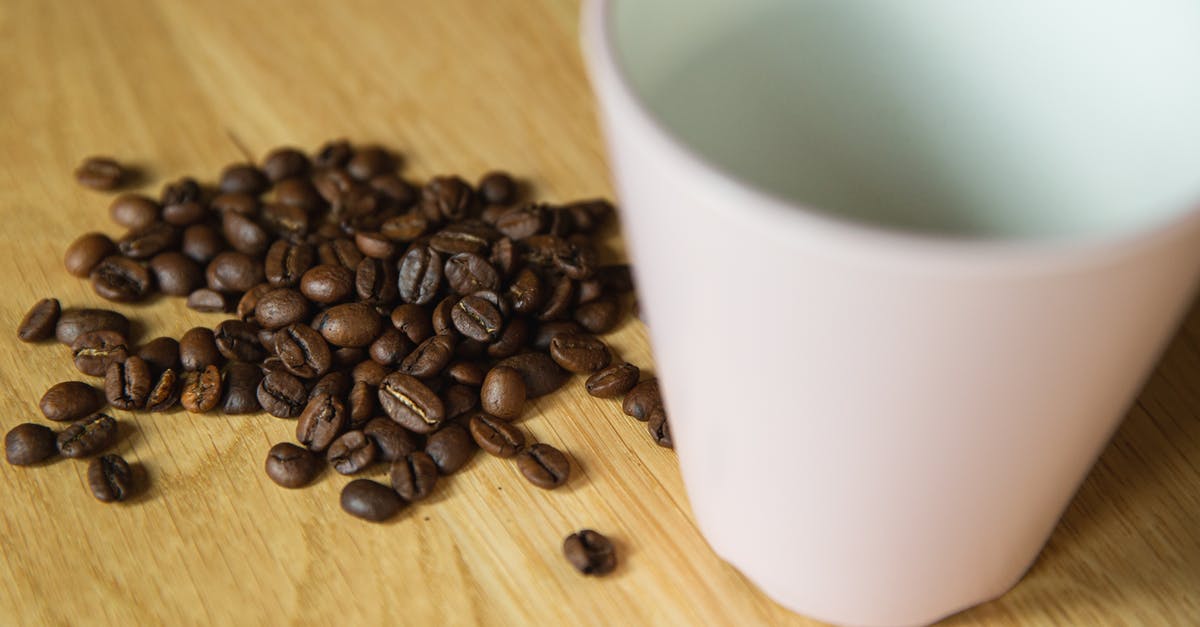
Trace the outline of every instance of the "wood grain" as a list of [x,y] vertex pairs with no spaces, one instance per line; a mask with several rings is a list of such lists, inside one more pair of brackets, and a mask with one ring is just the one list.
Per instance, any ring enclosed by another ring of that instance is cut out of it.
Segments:
[[[261,467],[270,444],[291,437],[293,423],[261,415],[117,415],[127,425],[117,450],[145,471],[150,487],[132,503],[110,507],[94,501],[85,488],[84,464],[65,459],[32,469],[0,465],[0,623],[23,625],[108,624],[520,624],[811,625],[775,604],[711,552],[691,522],[674,455],[650,442],[643,425],[623,417],[614,403],[589,398],[578,381],[531,406],[521,425],[535,438],[571,452],[575,475],[565,488],[546,493],[522,481],[511,463],[481,455],[437,490],[436,496],[385,525],[361,524],[338,511],[337,496],[346,479],[327,472],[311,490],[285,491],[268,482]],[[64,246],[84,229],[118,233],[106,219],[107,196],[75,187],[69,173],[85,154],[110,153],[145,168],[147,190],[186,173],[210,179],[227,163],[283,143],[310,148],[333,136],[381,143],[404,151],[406,175],[418,180],[443,171],[475,176],[501,166],[528,178],[540,197],[553,200],[611,194],[589,91],[576,48],[576,3],[557,0],[398,2],[176,2],[9,0],[0,4],[0,263],[0,327],[12,330],[33,301],[51,294],[70,306],[103,305],[85,283],[68,276],[60,265]],[[1005,597],[948,620],[953,625],[1185,625],[1200,621],[1200,315],[1191,316],[1027,579]],[[50,384],[76,376],[61,345],[22,345],[11,338],[0,347],[0,429],[39,418],[35,402]],[[619,544],[622,566],[603,581],[579,577],[558,551],[564,535],[586,525],[611,535]],[[187,310],[177,298],[118,308],[142,321],[139,336],[147,338],[221,320]],[[609,338],[620,355],[636,364],[652,365],[643,325],[631,320]]]

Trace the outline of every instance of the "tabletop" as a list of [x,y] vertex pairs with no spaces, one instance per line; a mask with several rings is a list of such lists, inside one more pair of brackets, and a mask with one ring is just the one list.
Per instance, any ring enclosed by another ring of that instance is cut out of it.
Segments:
[[[430,498],[381,526],[349,518],[338,507],[338,492],[349,479],[327,471],[309,489],[284,491],[261,470],[269,446],[293,438],[294,423],[265,415],[115,414],[128,427],[114,449],[144,470],[148,485],[132,502],[106,506],[87,493],[85,463],[65,459],[29,468],[0,465],[0,622],[7,624],[528,624],[813,625],[771,601],[709,549],[693,524],[673,452],[654,445],[642,424],[623,416],[613,402],[589,397],[577,378],[560,391],[531,403],[521,424],[531,437],[570,452],[574,465],[571,482],[552,493],[530,486],[505,461],[479,454]],[[36,400],[54,382],[79,378],[62,346],[22,344],[12,331],[33,301],[52,295],[68,306],[110,306],[61,266],[65,246],[88,229],[120,234],[105,212],[110,196],[76,186],[71,170],[87,154],[111,154],[138,167],[147,192],[186,174],[213,181],[223,165],[285,144],[311,149],[334,136],[396,148],[403,155],[403,174],[415,181],[450,172],[472,178],[501,167],[528,181],[537,198],[553,201],[612,195],[591,95],[577,47],[578,5],[568,0],[332,2],[269,0],[255,2],[7,0],[0,9],[0,326],[13,334],[0,347],[0,429],[41,419]],[[1200,614],[1200,312],[1193,311],[1027,577],[1004,597],[946,620],[951,625],[1194,625]],[[622,561],[611,576],[586,579],[560,555],[563,536],[585,526],[613,537]],[[142,322],[137,336],[147,338],[219,322],[224,316],[188,310],[181,299],[160,298],[146,304],[114,306]],[[605,338],[622,358],[654,370],[644,325],[632,318]]]

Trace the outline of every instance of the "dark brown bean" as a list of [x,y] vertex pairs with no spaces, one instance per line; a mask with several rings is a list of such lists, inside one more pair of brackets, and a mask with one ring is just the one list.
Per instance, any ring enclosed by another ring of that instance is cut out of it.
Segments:
[[309,302],[299,291],[289,288],[279,288],[268,291],[261,296],[255,306],[254,313],[255,322],[265,328],[273,330],[301,322],[309,317]]
[[136,354],[148,363],[153,372],[160,373],[169,368],[177,368],[180,363],[180,350],[178,341],[171,337],[163,336],[149,341],[138,348]]
[[224,294],[215,290],[206,288],[201,288],[190,293],[186,302],[187,307],[194,310],[207,313],[220,313],[230,311],[230,299]]
[[290,373],[285,371],[274,371],[266,374],[260,382],[256,392],[258,401],[264,410],[274,416],[284,418],[290,418],[298,416],[303,411],[308,399],[304,384],[301,380]]
[[64,265],[69,274],[80,278],[88,277],[94,267],[103,259],[117,252],[116,244],[105,234],[94,232],[83,234],[74,240],[67,248],[64,255]]
[[282,487],[292,489],[303,487],[309,484],[320,472],[322,466],[319,457],[305,449],[289,442],[282,442],[274,445],[269,451],[265,463],[265,471],[267,475],[273,482]]
[[355,288],[359,300],[372,305],[379,305],[395,302],[398,296],[397,275],[393,262],[367,257],[358,264],[355,274]]
[[497,366],[506,366],[517,370],[521,375],[525,383],[527,398],[535,398],[549,393],[561,387],[570,376],[556,364],[549,356],[542,353],[526,353],[506,358],[498,362]]
[[325,374],[332,365],[332,354],[328,345],[319,332],[304,324],[292,324],[278,331],[274,337],[274,351],[288,371],[302,378],[314,378]]
[[544,303],[548,295],[542,281],[534,270],[527,267],[519,272],[507,290],[513,304],[513,309],[518,312],[528,314],[538,312]]
[[300,209],[306,213],[315,212],[324,207],[326,203],[309,180],[305,178],[290,178],[276,183],[274,191],[277,204]]
[[401,259],[398,270],[398,288],[400,296],[404,302],[422,305],[427,304],[434,299],[442,282],[443,272],[443,262],[440,253],[427,247],[414,246]]
[[647,420],[647,428],[653,440],[660,446],[667,448],[673,448],[673,442],[667,416],[664,408],[660,406],[653,409],[650,413]]
[[123,315],[117,312],[105,309],[73,309],[69,308],[62,311],[55,329],[56,340],[70,347],[80,335],[91,331],[106,330],[113,331],[124,337],[128,337],[130,329],[129,320]]
[[493,368],[487,373],[480,391],[481,406],[487,413],[504,420],[512,420],[520,416],[526,399],[526,385],[521,373],[513,368],[505,366],[498,366]]
[[92,156],[85,159],[76,169],[74,174],[78,183],[91,189],[105,191],[117,188],[120,184],[125,175],[123,168],[116,160],[109,157]]
[[162,217],[163,221],[169,224],[182,227],[191,225],[200,222],[208,217],[209,211],[202,203],[193,201],[166,205],[162,210]]
[[332,307],[321,314],[313,325],[330,344],[343,347],[366,347],[382,332],[382,318],[375,309],[365,303],[347,303]]
[[223,240],[214,227],[207,224],[194,224],[185,229],[182,237],[181,252],[198,263],[206,265],[214,259],[225,247]]
[[363,429],[363,433],[374,441],[377,447],[379,459],[385,462],[392,462],[402,458],[415,451],[420,449],[417,437],[409,431],[387,417],[376,417],[367,422]]
[[464,385],[477,388],[481,386],[484,380],[486,374],[484,368],[480,363],[473,361],[457,361],[448,366],[445,371],[451,380]]
[[157,286],[162,293],[174,296],[186,296],[204,284],[203,271],[199,264],[180,252],[172,251],[166,251],[155,256],[149,261],[149,266]]
[[548,225],[549,220],[548,209],[545,205],[537,204],[530,204],[501,214],[496,221],[496,228],[507,237],[516,240],[522,240],[539,233],[544,232]]
[[380,225],[380,231],[384,236],[399,242],[408,242],[416,239],[424,234],[430,227],[430,221],[421,211],[415,210],[401,215],[389,218]]
[[223,292],[244,292],[265,280],[265,276],[262,264],[253,257],[238,251],[225,251],[216,255],[208,265],[206,269],[206,279],[209,288]]
[[315,302],[325,304],[332,304],[346,300],[354,293],[355,285],[355,274],[353,270],[341,265],[324,264],[313,267],[303,274],[300,284],[300,289],[304,296]]
[[252,164],[231,164],[224,169],[220,176],[219,187],[222,192],[231,193],[244,193],[254,195],[262,194],[270,185],[268,178]]
[[452,335],[457,333],[453,323],[452,312],[460,297],[456,295],[450,295],[438,302],[431,316],[431,324],[436,335]]
[[115,420],[111,417],[101,413],[97,413],[73,423],[63,431],[57,434],[56,441],[57,450],[63,457],[76,458],[86,457],[102,451],[109,446],[116,437],[117,427]]
[[646,421],[653,410],[663,406],[657,379],[649,379],[634,386],[625,396],[622,403],[622,409],[625,414],[641,421]]
[[459,253],[450,257],[445,263],[444,273],[447,283],[454,292],[460,295],[466,295],[483,290],[494,291],[500,287],[500,276],[494,267],[482,256],[472,253]]
[[625,395],[637,384],[640,372],[636,366],[628,363],[622,363],[604,368],[594,373],[586,380],[585,385],[587,392],[591,395],[598,398],[615,398]]
[[262,325],[255,317],[255,310],[260,299],[267,293],[271,291],[275,288],[268,283],[260,283],[244,293],[239,300],[234,310],[238,319],[249,322],[253,322]]
[[362,471],[375,461],[378,454],[378,449],[374,441],[366,436],[363,431],[354,430],[346,432],[336,439],[329,447],[326,454],[327,461],[339,474],[348,475]]
[[117,302],[136,302],[146,297],[153,288],[153,277],[145,266],[131,258],[114,254],[106,258],[94,267],[90,275],[91,284],[95,293],[105,299]]
[[450,362],[453,358],[455,353],[455,341],[452,336],[444,335],[437,335],[427,339],[419,345],[400,362],[399,371],[416,377],[425,378],[434,376],[441,372]]
[[270,237],[266,230],[250,217],[236,212],[227,212],[222,215],[221,223],[223,236],[233,249],[242,253],[253,256],[263,255],[271,244]]
[[39,301],[33,305],[23,317],[18,327],[17,332],[18,339],[25,342],[35,342],[44,340],[53,336],[61,311],[61,305],[57,299],[47,298]]
[[123,362],[129,357],[129,351],[124,336],[114,331],[99,330],[85,333],[77,337],[72,347],[75,366],[81,373],[103,378],[110,364]]
[[429,218],[434,219],[443,218],[450,220],[460,220],[467,217],[474,206],[474,194],[469,184],[457,176],[439,176],[431,179],[421,190],[421,197],[422,209]]
[[314,452],[324,451],[342,431],[346,423],[346,413],[344,405],[340,399],[328,394],[320,394],[310,399],[305,408],[300,414],[296,429],[296,436],[298,441]]
[[299,285],[306,272],[312,267],[315,260],[315,253],[312,247],[306,244],[295,244],[282,240],[278,240],[269,248],[264,264],[264,271],[268,282],[274,287],[291,287]]
[[351,374],[351,378],[354,383],[365,382],[369,385],[377,387],[390,372],[387,368],[371,360],[364,360],[353,367]]
[[568,316],[574,301],[575,283],[567,277],[563,276],[555,279],[550,285],[550,290],[546,299],[537,315],[538,319],[543,321],[560,320]]
[[281,147],[273,150],[265,157],[260,168],[268,180],[274,183],[307,174],[309,169],[309,161],[307,156],[299,150],[289,147]]
[[545,443],[536,443],[517,455],[517,462],[518,468],[528,481],[538,487],[545,489],[551,489],[566,483],[570,473],[570,466],[566,455],[557,449]]
[[498,339],[486,347],[488,356],[497,359],[502,359],[516,354],[524,348],[531,338],[533,332],[532,325],[527,318],[519,317],[514,317],[503,328]]
[[562,334],[554,337],[550,344],[550,355],[558,365],[571,372],[578,373],[591,373],[605,368],[611,361],[611,356],[606,345],[598,339],[591,336],[574,334]]
[[498,308],[490,302],[476,295],[468,295],[459,300],[451,310],[451,315],[455,328],[464,336],[483,342],[493,342],[498,339],[504,321]]
[[175,369],[166,368],[151,388],[146,400],[146,410],[152,412],[165,412],[173,408],[180,401],[181,388],[179,377]]
[[109,364],[105,377],[105,390],[108,403],[117,409],[130,410],[140,409],[144,407],[153,382],[149,368],[145,361],[136,356],[130,356],[123,362],[114,362]]
[[258,412],[262,408],[257,398],[257,392],[263,376],[261,368],[255,364],[239,361],[231,361],[225,367],[224,371],[223,392],[221,402],[221,412],[227,415],[234,415]]
[[457,471],[470,460],[476,449],[476,445],[467,429],[457,423],[449,423],[429,436],[424,450],[434,461],[442,475],[448,475]]
[[608,574],[616,568],[616,552],[610,540],[601,534],[589,529],[584,529],[567,537],[564,541],[563,548],[564,556],[571,565],[582,574],[600,576]]
[[134,476],[130,466],[120,455],[106,454],[95,459],[88,466],[88,484],[91,492],[96,499],[104,503],[123,501],[132,493]]
[[126,257],[133,259],[148,259],[159,253],[175,246],[179,239],[179,231],[174,227],[166,223],[156,222],[142,229],[131,231],[121,238],[117,243],[119,252]]
[[477,445],[486,452],[496,457],[507,458],[514,456],[524,447],[525,441],[524,433],[518,428],[501,419],[484,412],[477,412],[470,417],[469,424],[470,432]]
[[189,177],[185,177],[175,181],[167,183],[162,190],[160,197],[160,201],[162,205],[166,205],[187,202],[198,202],[203,200],[203,190],[199,184],[193,179]]
[[6,459],[9,464],[21,466],[36,464],[49,458],[57,453],[56,442],[56,433],[48,427],[34,423],[24,423],[16,426],[7,432],[5,439],[5,449]]
[[405,335],[415,345],[434,335],[434,331],[429,312],[421,306],[409,303],[398,305],[391,313],[391,320],[394,327]]
[[413,350],[414,346],[404,334],[394,328],[385,328],[384,332],[369,346],[368,353],[371,359],[382,365],[389,366],[397,365]]
[[603,296],[581,305],[574,311],[574,319],[590,332],[595,333],[605,333],[613,329],[620,320],[620,309],[618,301],[614,297]]
[[233,192],[227,192],[216,195],[210,203],[211,208],[222,217],[229,213],[234,213],[249,217],[253,217],[259,213],[260,203],[257,196],[245,193]]
[[378,395],[377,385],[373,385],[365,381],[357,381],[352,387],[347,400],[347,406],[348,418],[350,427],[355,428],[362,426],[375,415]]
[[461,384],[453,383],[446,386],[441,392],[446,416],[452,419],[456,418],[476,409],[479,404],[479,394],[477,389]]
[[225,320],[217,325],[214,331],[214,342],[221,355],[230,360],[253,362],[260,362],[268,355],[258,339],[259,327],[255,324],[238,320]]
[[127,193],[118,196],[109,204],[109,216],[114,223],[132,230],[136,230],[145,228],[158,221],[160,209],[158,203],[150,198],[140,194]]
[[336,371],[328,373],[317,380],[309,391],[308,398],[310,400],[320,394],[325,393],[341,398],[347,395],[353,383],[352,379],[344,372]]
[[375,481],[368,479],[356,479],[346,484],[341,493],[340,504],[343,510],[354,517],[373,522],[382,522],[395,516],[402,508],[404,504],[399,495],[391,488]]
[[486,174],[480,181],[478,185],[479,194],[485,202],[490,204],[507,205],[513,203],[517,197],[517,184],[507,172],[495,171]]
[[66,381],[54,385],[42,396],[39,402],[39,407],[44,416],[49,420],[62,422],[77,420],[103,409],[104,403],[103,397],[96,388],[86,383],[77,381]]
[[393,462],[390,471],[390,478],[392,487],[400,497],[410,502],[421,500],[428,497],[432,492],[437,482],[439,470],[432,458],[424,452],[417,451]]
[[479,221],[471,220],[449,224],[440,230],[429,239],[429,246],[439,252],[449,255],[468,252],[479,255],[486,255],[490,248],[492,242],[499,238],[500,234],[491,226]]
[[415,377],[397,371],[382,379],[378,392],[380,404],[389,417],[406,428],[417,433],[428,433],[438,429],[445,417],[445,409],[442,400],[428,387]]
[[205,413],[215,408],[221,397],[221,375],[218,366],[211,364],[198,371],[191,371],[185,372],[181,386],[180,404],[188,411],[194,413]]

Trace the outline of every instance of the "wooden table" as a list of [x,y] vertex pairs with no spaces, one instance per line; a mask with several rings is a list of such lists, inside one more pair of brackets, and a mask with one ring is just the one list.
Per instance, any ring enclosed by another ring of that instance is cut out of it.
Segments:
[[[339,512],[336,497],[347,479],[327,471],[312,489],[288,491],[269,483],[261,468],[269,446],[292,437],[293,422],[265,416],[115,414],[130,426],[115,450],[146,469],[150,488],[128,505],[103,505],[87,494],[83,462],[63,459],[35,469],[0,465],[0,624],[442,624],[783,625],[809,622],[773,603],[709,550],[692,523],[673,452],[654,446],[642,425],[622,416],[615,404],[587,397],[578,381],[531,406],[522,426],[534,437],[571,451],[577,464],[570,484],[550,493],[529,486],[507,462],[482,455],[438,488],[436,496],[382,526],[362,523]],[[74,186],[70,171],[85,154],[110,153],[145,168],[147,191],[186,173],[212,179],[224,164],[284,143],[312,148],[331,136],[384,144],[404,151],[406,175],[419,180],[439,172],[479,173],[501,166],[528,178],[541,198],[563,200],[612,193],[576,41],[577,5],[560,0],[397,2],[253,2],[9,0],[0,4],[0,303],[0,326],[11,331],[33,301],[52,294],[69,306],[103,305],[86,284],[67,275],[60,264],[65,245],[84,229],[119,233],[106,217],[108,196]],[[950,624],[1193,624],[1200,619],[1200,316],[1192,315],[1027,579],[1004,598],[951,619]],[[39,418],[36,400],[54,382],[77,377],[62,346],[21,344],[10,338],[0,351],[0,429]],[[568,568],[558,548],[564,535],[585,525],[608,533],[619,543],[622,566],[605,580],[586,579]],[[143,339],[221,320],[221,316],[191,312],[177,298],[118,308],[143,321]],[[608,338],[624,358],[650,367],[645,328],[634,320]]]

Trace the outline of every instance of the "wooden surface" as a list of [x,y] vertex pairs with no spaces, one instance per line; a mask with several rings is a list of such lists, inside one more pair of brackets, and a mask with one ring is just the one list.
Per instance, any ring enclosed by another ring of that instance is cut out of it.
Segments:
[[[347,479],[327,471],[311,490],[285,491],[268,482],[261,467],[270,444],[291,438],[294,423],[265,416],[116,415],[129,426],[116,450],[145,469],[150,488],[134,502],[117,506],[98,504],[85,489],[84,463],[63,459],[35,469],[0,465],[0,618],[2,624],[518,624],[809,625],[772,602],[709,550],[692,524],[673,453],[651,444],[643,425],[623,417],[614,403],[589,398],[577,380],[562,391],[532,404],[522,425],[532,436],[570,451],[576,463],[570,484],[552,493],[532,488],[504,461],[480,455],[432,497],[383,526],[354,521],[337,508],[337,494]],[[530,179],[542,199],[561,200],[612,193],[576,41],[577,6],[564,0],[396,2],[360,3],[8,0],[0,3],[0,324],[9,336],[29,304],[51,294],[70,306],[104,304],[60,266],[63,248],[78,232],[96,229],[119,234],[106,218],[108,196],[75,187],[70,171],[85,154],[108,153],[145,167],[150,191],[185,173],[212,179],[225,163],[242,158],[233,137],[257,155],[281,143],[311,148],[334,135],[403,150],[407,175],[418,180],[442,171],[477,175],[500,166]],[[1195,624],[1200,617],[1200,315],[1193,314],[1027,579],[1003,598],[949,620],[954,625]],[[12,339],[0,343],[0,429],[40,418],[35,402],[51,383],[77,377],[62,346],[21,344]],[[606,580],[585,579],[568,568],[558,549],[565,534],[586,525],[618,541],[622,566]],[[139,337],[172,334],[222,318],[188,311],[178,299],[163,300],[118,308],[145,322]],[[642,324],[630,321],[609,339],[633,363],[651,365]]]

